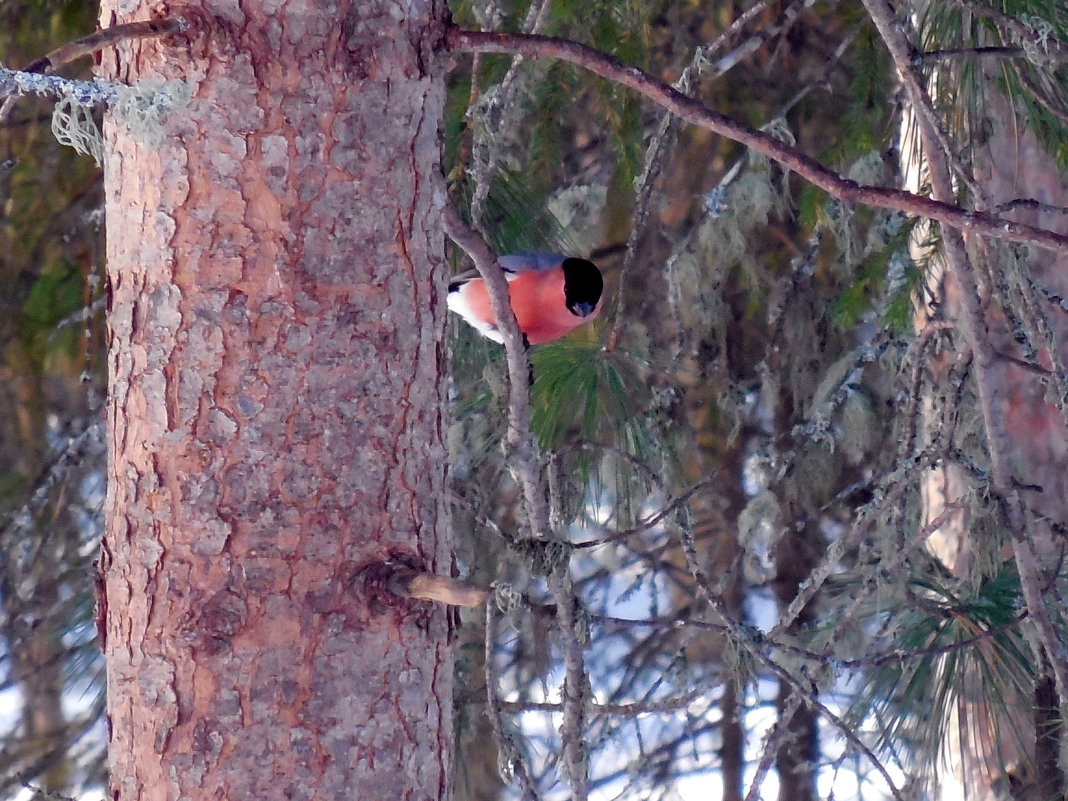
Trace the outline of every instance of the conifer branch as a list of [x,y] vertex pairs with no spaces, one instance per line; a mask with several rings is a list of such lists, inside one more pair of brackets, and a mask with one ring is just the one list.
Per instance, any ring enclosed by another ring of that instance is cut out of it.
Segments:
[[948,0],[954,5],[994,22],[1004,30],[1009,32],[1018,40],[1026,42],[1053,60],[1060,61],[1068,60],[1068,44],[1048,33],[1040,33],[1017,18],[1005,13],[990,5],[974,0]]
[[492,313],[504,341],[509,379],[509,419],[506,439],[516,463],[516,477],[521,487],[531,535],[536,539],[547,541],[551,538],[548,509],[541,483],[538,449],[531,432],[530,369],[524,338],[510,304],[507,280],[495,256],[481,236],[464,221],[453,205],[447,204],[445,208],[445,232],[472,260],[487,289]]
[[[1025,59],[1029,56],[1023,47],[989,46],[987,47],[952,48],[924,51],[916,53],[913,58],[913,64],[917,65],[934,62],[957,61],[965,61],[975,59],[993,59],[997,60],[1010,59]],[[1068,61],[1068,53],[1061,58]]]
[[[445,204],[445,228],[447,235],[471,257],[488,290],[490,306],[504,341],[509,375],[509,420],[507,438],[516,466],[516,477],[521,487],[524,511],[533,541],[545,544],[555,541],[541,475],[539,451],[531,430],[530,369],[525,340],[510,304],[508,287],[504,273],[491,250],[479,234],[465,223],[453,205]],[[580,619],[580,608],[571,582],[569,557],[565,557],[548,569],[547,583],[556,605],[556,617],[562,644],[565,673],[562,690],[563,704],[563,720],[560,730],[563,747],[563,762],[575,801],[586,801],[588,795],[587,748],[583,734],[588,683],[580,634],[583,624]]]
[[[987,440],[993,492],[1001,501],[1009,524],[1010,535],[1024,599],[1039,640],[1052,668],[1063,715],[1068,711],[1068,649],[1056,630],[1045,603],[1039,564],[1032,542],[1033,532],[1030,518],[1026,514],[1014,481],[1007,451],[1007,438],[1002,411],[996,397],[996,378],[990,373],[997,356],[990,339],[974,266],[969,258],[961,232],[953,228],[945,230],[944,242],[949,271],[958,288],[964,323],[963,334],[975,357],[975,376],[983,425]],[[915,76],[910,66],[912,47],[886,0],[862,0],[909,91],[914,106],[922,106],[926,99],[909,78]],[[937,146],[937,137],[930,123],[928,114],[918,113],[919,131],[927,159],[934,198],[945,200],[953,197],[953,189],[947,164]]]
[[455,27],[449,30],[448,41],[452,50],[476,53],[521,54],[533,57],[556,58],[576,65],[634,90],[687,121],[744,145],[770,158],[830,194],[846,202],[892,209],[913,216],[923,216],[957,229],[1037,246],[1053,251],[1068,252],[1068,235],[962,208],[953,204],[893,188],[859,184],[835,172],[809,156],[771,135],[754,129],[706,107],[700,102],[657,80],[644,71],[617,58],[577,42],[553,37],[463,30]]

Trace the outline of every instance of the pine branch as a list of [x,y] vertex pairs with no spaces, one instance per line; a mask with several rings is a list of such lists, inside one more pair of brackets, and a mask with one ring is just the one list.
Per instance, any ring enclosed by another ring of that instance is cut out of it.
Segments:
[[[1053,672],[1061,705],[1061,715],[1068,714],[1068,652],[1051,619],[1043,597],[1039,564],[1032,544],[1031,527],[1014,484],[1007,447],[1003,416],[995,398],[996,377],[990,372],[997,356],[989,337],[975,272],[959,230],[949,227],[945,232],[944,241],[950,274],[958,287],[964,318],[963,334],[975,356],[975,377],[991,466],[992,490],[1002,503],[1009,523],[1010,534],[1025,603]],[[910,64],[912,48],[904,32],[895,21],[892,9],[884,0],[862,0],[902,77],[916,107],[923,106],[926,98],[914,86],[909,77],[914,77]],[[937,137],[926,112],[917,115],[935,199],[946,200],[953,197],[953,189],[948,166],[937,146]]]
[[893,188],[863,185],[842,176],[783,141],[712,110],[638,68],[583,44],[553,37],[462,30],[454,27],[448,33],[449,46],[455,51],[507,54],[519,53],[532,57],[556,58],[582,67],[602,77],[633,89],[686,121],[742,144],[770,158],[832,195],[846,202],[892,209],[913,216],[927,217],[957,229],[1038,246],[1051,251],[1068,252],[1068,236],[1044,229],[961,208],[953,204]]
[[516,464],[517,480],[521,486],[531,534],[536,539],[546,541],[551,539],[548,511],[541,484],[538,449],[531,432],[530,369],[524,338],[510,304],[507,280],[493,253],[479,234],[466,224],[453,206],[447,203],[445,211],[445,232],[472,260],[488,291],[490,307],[504,341],[509,377],[509,417],[507,441]]
[[[471,257],[488,290],[490,306],[504,341],[509,378],[509,422],[507,440],[516,464],[516,477],[522,489],[523,507],[532,538],[536,543],[547,544],[555,541],[541,477],[539,454],[531,429],[530,368],[525,342],[510,304],[508,286],[502,269],[482,237],[467,225],[453,206],[447,203],[444,213],[446,234]],[[586,801],[588,796],[587,749],[583,734],[588,683],[580,634],[582,628],[579,606],[571,583],[569,553],[548,570],[547,583],[557,607],[557,621],[562,642],[565,673],[562,690],[564,702],[561,729],[564,762],[574,801]]]
[[[950,48],[918,52],[913,57],[913,64],[917,65],[934,62],[957,61],[966,61],[976,59],[992,59],[996,60],[1011,59],[1028,59],[1028,53],[1021,47],[999,46],[983,46],[966,48]],[[1058,55],[1057,60],[1068,61],[1068,53]]]
[[1014,35],[1018,40],[1027,42],[1038,51],[1042,51],[1043,55],[1058,61],[1068,60],[1068,44],[1051,35],[1038,33],[1035,29],[1016,18],[978,0],[949,0],[947,1],[976,15],[993,21],[1004,30]]

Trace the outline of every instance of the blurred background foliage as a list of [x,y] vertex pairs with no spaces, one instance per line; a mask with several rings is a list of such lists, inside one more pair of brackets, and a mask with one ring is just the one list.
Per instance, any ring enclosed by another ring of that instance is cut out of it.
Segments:
[[[450,81],[443,151],[451,196],[498,252],[555,251],[591,257],[603,267],[608,286],[604,315],[565,340],[531,349],[534,419],[555,527],[574,544],[566,553],[586,620],[591,697],[612,710],[590,714],[590,784],[597,798],[890,798],[887,776],[913,797],[951,797],[957,780],[976,798],[1040,797],[1034,767],[1062,736],[1053,695],[1030,640],[1004,522],[989,498],[973,378],[949,319],[939,312],[938,234],[894,212],[846,206],[731,142],[675,123],[628,91],[563,63],[458,54]],[[104,347],[101,176],[91,160],[55,145],[49,104],[24,98],[1,134],[3,316],[0,320],[0,475],[4,702],[0,795],[13,798],[27,784],[76,796],[103,787],[102,680],[94,645],[92,590],[102,500]],[[682,86],[714,109],[773,134],[857,182],[899,187],[910,138],[891,62],[861,5],[809,0],[703,3],[690,0],[555,0],[538,3],[454,1],[453,18],[464,27],[535,31],[584,41]],[[962,160],[981,185],[998,113],[1020,140],[1031,135],[1064,167],[1068,70],[1055,42],[1068,40],[1068,13],[1059,2],[1003,0],[978,7],[971,1],[902,6],[916,15],[917,66],[934,79],[935,101]],[[502,451],[508,390],[502,350],[453,319],[450,448],[460,569],[478,582],[512,587],[535,604],[546,601],[544,553],[524,544],[517,489]],[[559,770],[559,655],[551,618],[519,603],[506,610],[508,626],[490,633],[495,694],[506,704],[504,727],[533,779],[524,796],[568,798]],[[464,613],[458,668],[458,799],[510,798],[486,714],[485,616]],[[14,1],[1,4],[0,62],[17,67],[94,28],[93,4]],[[929,468],[964,464],[966,493],[947,499],[958,513],[973,557],[966,566],[930,547]],[[997,13],[1054,42],[1043,51]],[[921,304],[940,325],[915,333]],[[1061,598],[1060,563],[1050,572],[1049,597]],[[64,73],[85,78],[92,65],[75,64]],[[1066,518],[1044,509],[1056,533]]]
[[[0,796],[13,797],[26,785],[75,794],[103,780],[103,681],[93,622],[92,590],[103,493],[104,323],[102,177],[94,162],[58,145],[51,133],[51,103],[25,97],[0,132],[0,300],[0,614],[3,641],[0,768]],[[20,67],[61,44],[94,30],[96,3],[17,0],[0,4],[0,63]],[[92,65],[83,62],[66,73],[89,78]]]

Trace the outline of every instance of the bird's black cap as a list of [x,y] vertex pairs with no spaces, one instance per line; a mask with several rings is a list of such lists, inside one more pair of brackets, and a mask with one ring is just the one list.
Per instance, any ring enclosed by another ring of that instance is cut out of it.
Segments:
[[567,258],[562,263],[565,280],[564,290],[566,307],[576,316],[585,317],[593,313],[601,297],[603,290],[603,277],[596,265],[589,260],[578,258]]

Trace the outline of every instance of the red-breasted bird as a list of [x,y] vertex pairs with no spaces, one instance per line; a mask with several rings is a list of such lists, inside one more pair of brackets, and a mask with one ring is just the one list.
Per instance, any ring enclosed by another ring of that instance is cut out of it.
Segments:
[[[506,254],[497,259],[508,279],[510,301],[520,328],[530,344],[541,344],[560,338],[577,327],[596,318],[600,311],[603,288],[603,278],[597,266],[588,260],[547,253]],[[485,282],[472,271],[455,276],[450,282],[447,299],[448,308],[458,314],[487,338],[499,343],[503,341],[490,306]]]

